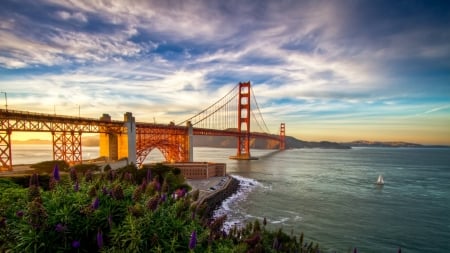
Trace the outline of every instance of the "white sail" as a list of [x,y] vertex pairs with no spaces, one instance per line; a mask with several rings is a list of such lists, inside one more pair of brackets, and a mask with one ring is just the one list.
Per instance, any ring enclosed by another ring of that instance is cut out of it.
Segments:
[[379,175],[379,176],[376,183],[379,184],[384,184],[384,180],[382,176],[383,175]]

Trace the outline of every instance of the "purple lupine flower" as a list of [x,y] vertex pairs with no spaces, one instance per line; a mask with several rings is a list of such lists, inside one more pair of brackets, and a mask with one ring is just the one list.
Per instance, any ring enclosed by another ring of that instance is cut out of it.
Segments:
[[149,169],[147,169],[147,173],[146,178],[147,182],[150,182],[151,178],[151,170]]
[[130,182],[132,182],[132,174],[128,172],[126,172],[125,175],[125,179]]
[[93,201],[91,205],[92,209],[96,210],[97,209],[99,208],[99,199],[97,196]]
[[162,194],[160,200],[161,202],[165,202],[167,198],[167,195],[166,194]]
[[189,249],[191,250],[195,248],[196,246],[197,240],[196,231],[194,230],[191,235],[189,243]]
[[77,180],[74,186],[74,191],[77,192],[79,191],[79,184],[78,180]]
[[66,231],[67,227],[60,223],[58,223],[55,227],[55,231],[56,231],[60,233]]
[[354,249],[353,253],[357,253],[357,248],[354,248]]
[[402,252],[400,247],[399,246],[398,253],[401,253]]
[[56,181],[60,181],[60,177],[59,168],[57,164],[55,164],[53,171],[53,177]]
[[76,240],[72,241],[72,247],[75,248],[79,248],[80,246],[80,242]]
[[23,217],[24,213],[23,210],[19,210],[16,212],[16,216],[19,217]]
[[31,177],[30,176],[29,186],[35,186],[39,187],[39,182],[38,175],[37,173],[33,173]]
[[103,246],[103,235],[101,230],[99,229],[96,237],[97,241],[97,244],[98,248],[102,248]]
[[77,173],[76,174],[76,169],[73,167],[71,167],[70,170],[70,179],[74,182],[78,180]]
[[158,181],[154,181],[155,183],[155,189],[158,191],[160,191],[161,187],[161,185]]
[[275,237],[273,243],[272,248],[274,249],[278,249],[279,247],[279,242],[278,238]]
[[102,192],[104,195],[108,195],[108,193],[109,193],[107,188],[104,186],[102,188]]

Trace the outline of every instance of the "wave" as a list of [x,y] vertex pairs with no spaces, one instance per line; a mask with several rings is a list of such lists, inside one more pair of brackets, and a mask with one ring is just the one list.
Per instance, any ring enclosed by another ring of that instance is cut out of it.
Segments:
[[232,215],[236,213],[236,209],[232,208],[231,206],[245,200],[250,192],[259,187],[265,188],[263,184],[256,180],[251,178],[246,178],[241,176],[235,175],[230,175],[239,181],[239,188],[236,193],[232,195],[228,198],[223,201],[220,207],[213,212],[213,218],[219,217],[223,215],[227,215],[227,220],[224,222],[223,229],[227,232],[235,226],[240,227],[243,225],[241,220],[236,218]]

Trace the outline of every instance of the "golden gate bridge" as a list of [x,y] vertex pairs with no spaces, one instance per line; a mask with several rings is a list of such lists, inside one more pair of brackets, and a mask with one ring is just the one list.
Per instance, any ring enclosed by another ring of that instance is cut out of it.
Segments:
[[65,160],[70,164],[82,163],[82,153],[81,136],[86,133],[99,133],[99,138],[100,155],[112,160],[125,158],[139,166],[143,163],[148,154],[155,149],[160,150],[167,162],[193,162],[193,137],[202,135],[207,136],[233,136],[237,138],[237,153],[231,159],[250,160],[255,158],[250,155],[250,147],[252,142],[259,138],[271,140],[274,147],[281,150],[285,149],[285,124],[281,122],[279,134],[271,134],[265,122],[255,97],[250,82],[241,82],[215,103],[185,121],[178,123],[163,124],[136,122],[131,112],[124,113],[124,121],[112,120],[108,114],[104,114],[98,119],[47,114],[4,109],[0,109],[0,158],[1,166],[0,171],[12,170],[13,160],[11,145],[11,132],[46,132],[52,134],[53,160]]

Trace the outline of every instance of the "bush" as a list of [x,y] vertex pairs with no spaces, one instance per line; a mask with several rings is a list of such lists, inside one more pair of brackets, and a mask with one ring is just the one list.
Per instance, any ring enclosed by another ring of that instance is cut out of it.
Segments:
[[69,168],[69,164],[65,161],[57,160],[53,160],[51,161],[45,161],[31,165],[30,167],[35,169],[35,172],[39,174],[44,174],[42,173],[50,174],[53,170],[56,164],[59,168],[61,170],[66,170]]
[[[0,180],[1,189],[0,194],[0,252],[170,252],[318,252],[318,244],[314,248],[312,243],[302,245],[303,240],[298,241],[295,236],[285,234],[281,229],[276,232],[265,231],[257,221],[240,229],[233,229],[228,234],[221,231],[226,215],[213,221],[201,220],[201,213],[197,212],[192,197],[186,194],[176,198],[160,190],[146,191],[150,184],[132,184],[127,177],[114,176],[115,171],[108,171],[87,182],[83,177],[78,177],[75,181],[68,176],[62,177],[58,181],[51,177],[53,186],[51,190],[43,190],[33,184],[27,189],[20,187],[5,179]],[[168,170],[161,180],[169,185],[178,177]],[[126,166],[123,173],[141,175],[142,171]],[[42,175],[37,179],[33,177],[32,183],[42,182]],[[184,181],[178,182],[181,186]]]
[[100,171],[100,167],[98,165],[94,164],[77,164],[71,167],[74,167],[78,174],[79,173],[85,174],[88,170],[94,171]]

